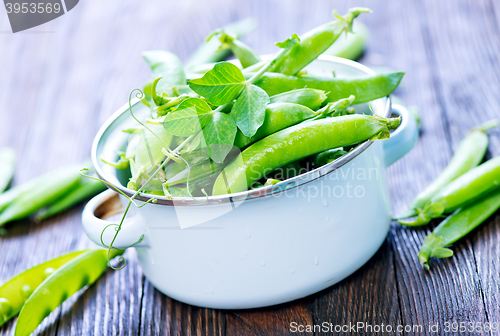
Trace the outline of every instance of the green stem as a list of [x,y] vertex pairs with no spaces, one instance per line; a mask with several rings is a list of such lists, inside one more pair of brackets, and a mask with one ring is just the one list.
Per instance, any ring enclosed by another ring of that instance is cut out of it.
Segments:
[[274,57],[274,59],[269,62],[265,65],[254,75],[247,81],[248,84],[252,84],[256,82],[270,69],[284,56],[285,56],[289,49],[290,48],[285,48],[287,49],[284,49]]

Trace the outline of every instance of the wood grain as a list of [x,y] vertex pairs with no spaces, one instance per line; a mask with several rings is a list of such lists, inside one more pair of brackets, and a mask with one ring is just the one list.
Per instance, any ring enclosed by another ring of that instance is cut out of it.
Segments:
[[[244,40],[261,53],[274,52],[273,44],[295,32],[301,33],[331,19],[331,9],[336,8],[342,13],[351,6],[369,6],[374,12],[359,18],[371,29],[369,43],[362,62],[373,67],[383,66],[407,72],[396,95],[409,105],[418,106],[422,116],[422,135],[416,148],[387,170],[394,212],[401,212],[416,193],[432,181],[446,165],[460,140],[472,126],[499,116],[500,104],[499,54],[500,50],[500,4],[492,0],[388,1],[379,0],[343,1],[258,0],[250,1],[223,0],[203,1],[81,1],[72,11],[58,19],[23,33],[11,34],[5,12],[0,9],[0,124],[0,146],[8,145],[15,149],[19,157],[14,185],[60,166],[84,161],[89,155],[92,140],[101,124],[125,102],[131,89],[141,86],[149,77],[148,68],[141,58],[142,50],[168,49],[185,59],[211,30],[238,19],[254,16],[259,20],[259,29]],[[423,229],[407,229],[394,223],[386,241],[376,255],[356,273],[342,282],[308,298],[284,305],[262,309],[239,311],[222,311],[193,307],[173,300],[158,292],[143,276],[133,251],[127,252],[128,265],[124,271],[109,271],[93,286],[71,298],[45,320],[39,330],[41,335],[290,335],[290,322],[306,325],[357,323],[424,326],[423,332],[405,332],[393,334],[430,334],[428,324],[451,322],[500,322],[500,218],[497,214],[468,237],[454,245],[455,257],[433,262],[429,273],[424,271],[417,260],[417,252],[426,235],[438,221]],[[26,268],[68,251],[92,246],[80,228],[81,206],[39,224],[26,220],[7,226],[7,236],[0,238],[0,283]],[[500,130],[491,131],[490,157],[499,154]],[[15,319],[0,328],[0,335],[13,335]],[[313,335],[327,335],[331,333],[316,331]],[[499,331],[484,334],[499,335]]]

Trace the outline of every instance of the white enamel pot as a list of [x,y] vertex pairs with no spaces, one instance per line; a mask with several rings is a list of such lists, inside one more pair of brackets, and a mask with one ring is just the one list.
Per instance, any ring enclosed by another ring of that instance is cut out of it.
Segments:
[[[273,186],[235,194],[211,197],[203,203],[188,198],[173,201],[159,196],[157,205],[149,203],[140,208],[132,207],[113,246],[124,248],[133,244],[143,235],[144,239],[134,246],[145,276],[160,291],[177,300],[197,306],[227,309],[253,308],[278,304],[304,297],[337,283],[357,270],[372,257],[384,241],[389,229],[391,218],[390,202],[386,178],[386,167],[405,155],[414,145],[418,136],[418,129],[415,121],[402,106],[392,106],[392,113],[402,116],[402,124],[388,140],[362,143],[349,153],[329,164]],[[107,121],[97,135],[92,148],[93,163],[100,177],[116,185],[121,185],[115,169],[102,163],[100,156],[111,161],[116,159],[115,151],[125,145],[128,137],[121,130],[136,126],[127,110],[128,103]],[[101,234],[107,225],[117,222],[99,218],[100,208],[103,203],[118,194],[114,190],[108,190],[92,199],[83,211],[83,227],[89,239],[101,245]],[[322,57],[307,67],[309,73],[319,74],[335,72],[337,76],[363,76],[374,72],[359,63],[334,57]],[[384,117],[391,116],[390,98],[383,98],[372,102],[373,112]],[[135,115],[145,118],[150,111],[135,101],[133,107]],[[108,228],[102,236],[102,242],[109,244],[115,231]],[[122,192],[132,196],[133,191],[120,186]],[[143,195],[137,203],[142,204],[150,198]],[[358,106],[357,111],[369,111],[366,106]]]

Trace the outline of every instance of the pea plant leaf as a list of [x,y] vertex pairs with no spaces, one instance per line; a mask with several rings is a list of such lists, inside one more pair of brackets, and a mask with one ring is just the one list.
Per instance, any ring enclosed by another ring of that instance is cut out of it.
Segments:
[[167,114],[163,122],[161,122],[166,131],[174,135],[183,137],[192,135],[203,128],[209,121],[212,118],[213,112],[209,105],[199,98],[188,98],[183,101],[174,111]]
[[270,100],[268,94],[261,88],[251,84],[247,84],[243,91],[237,99],[231,111],[231,115],[236,124],[243,134],[248,137],[252,137],[257,131],[260,126],[264,123],[266,107]]
[[218,112],[214,112],[213,116],[203,129],[203,132],[209,155],[212,160],[218,163],[222,163],[227,155],[233,147],[234,140],[237,132],[237,127],[229,114]]
[[158,82],[157,91],[162,93],[165,92],[170,93],[168,92],[172,87],[180,85],[186,85],[187,82],[182,63],[178,57],[174,54],[166,51],[158,50],[149,51],[143,52],[142,56],[149,65],[151,69],[154,78],[157,78],[161,74],[163,78]]
[[219,62],[201,78],[190,80],[189,87],[198,94],[208,99],[211,104],[218,106],[228,103],[235,99],[245,86],[245,78],[238,67],[228,62]]

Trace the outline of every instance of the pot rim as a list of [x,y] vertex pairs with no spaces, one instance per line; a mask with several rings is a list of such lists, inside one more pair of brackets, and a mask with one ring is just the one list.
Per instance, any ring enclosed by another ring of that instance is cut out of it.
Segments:
[[[319,178],[327,175],[351,161],[363,152],[371,145],[373,141],[368,140],[361,143],[348,153],[328,164],[270,186],[262,187],[255,189],[236,193],[205,197],[195,197],[195,199],[188,197],[176,197],[173,199],[169,199],[165,196],[160,196],[148,194],[140,194],[134,199],[145,202],[155,199],[158,200],[153,204],[172,206],[202,206],[215,205],[236,202],[240,203],[247,200],[266,197],[287,191],[313,181]],[[94,168],[98,176],[105,182],[107,187],[115,191],[123,193],[129,197],[133,196],[136,192],[122,185],[117,185],[117,188],[108,185],[109,181],[99,165],[99,161],[97,155],[99,145],[104,134],[108,128],[116,119],[129,110],[128,104],[125,104],[106,121],[97,133],[92,146],[91,156]],[[338,57],[326,55],[320,55],[318,59],[342,64],[354,67],[368,75],[375,75],[376,73],[366,66],[354,61]],[[381,116],[386,118],[391,116],[391,101],[390,96],[387,96],[385,108]],[[135,98],[131,106],[134,106],[141,101]]]

